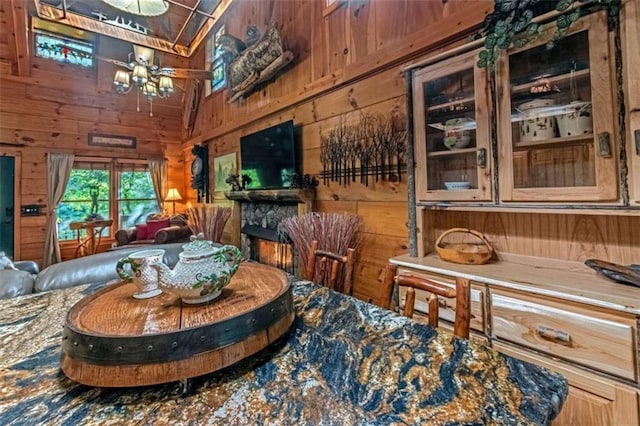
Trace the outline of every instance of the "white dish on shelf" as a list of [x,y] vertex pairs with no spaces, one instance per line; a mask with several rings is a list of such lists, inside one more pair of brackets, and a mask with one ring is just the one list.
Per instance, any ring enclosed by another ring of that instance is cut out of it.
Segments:
[[524,120],[519,123],[520,137],[520,141],[532,141],[550,139],[555,137],[556,120],[555,116],[551,116],[546,113],[548,108],[555,105],[555,100],[543,98],[524,103],[517,108],[524,116]]
[[465,181],[460,181],[458,182],[444,182],[444,184],[447,190],[460,190],[469,189],[470,187],[470,183]]
[[566,108],[569,112],[557,116],[556,118],[560,137],[567,137],[593,133],[592,112],[592,106],[591,102],[572,101]]
[[445,123],[445,133],[444,144],[447,149],[458,149],[467,147],[469,145],[471,138],[471,130],[464,129],[463,127],[473,120],[464,117],[447,120]]

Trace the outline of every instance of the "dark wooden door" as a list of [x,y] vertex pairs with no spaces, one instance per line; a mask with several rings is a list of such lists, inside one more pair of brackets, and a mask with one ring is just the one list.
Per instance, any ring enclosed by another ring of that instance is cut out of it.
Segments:
[[14,157],[0,156],[0,252],[4,251],[6,256],[13,258],[14,250],[14,190],[15,168],[15,162]]

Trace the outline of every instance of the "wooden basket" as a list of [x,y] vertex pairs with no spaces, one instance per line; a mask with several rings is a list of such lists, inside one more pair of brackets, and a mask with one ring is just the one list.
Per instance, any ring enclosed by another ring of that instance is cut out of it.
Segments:
[[[456,263],[465,264],[485,264],[490,260],[494,253],[494,249],[482,233],[472,230],[464,228],[453,228],[442,233],[436,242],[435,247],[438,254],[443,260]],[[483,244],[469,243],[443,243],[444,237],[455,232],[466,233],[472,234],[481,240]]]

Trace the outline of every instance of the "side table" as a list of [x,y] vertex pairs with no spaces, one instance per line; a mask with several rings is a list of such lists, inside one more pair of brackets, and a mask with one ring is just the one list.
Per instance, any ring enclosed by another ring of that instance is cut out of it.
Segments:
[[[102,231],[113,224],[113,219],[108,219],[104,220],[91,220],[79,222],[69,222],[69,228],[76,231],[77,237],[77,247],[75,251],[75,257],[88,255],[89,254],[95,254],[100,244],[102,236]],[[81,231],[82,229],[86,230],[86,235],[83,239],[81,236]]]

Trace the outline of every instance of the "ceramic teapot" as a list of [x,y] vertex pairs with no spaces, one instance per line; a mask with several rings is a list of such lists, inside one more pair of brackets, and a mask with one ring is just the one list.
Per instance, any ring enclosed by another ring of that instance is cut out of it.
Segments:
[[221,247],[215,247],[211,241],[207,241],[202,233],[191,237],[191,242],[183,245],[183,252],[179,254],[179,260],[172,271],[165,263],[156,262],[150,265],[158,271],[158,286],[164,291],[181,296],[183,303],[194,304],[208,302],[218,297],[224,287],[228,284],[238,268],[242,256],[240,250],[232,245],[225,245]]

